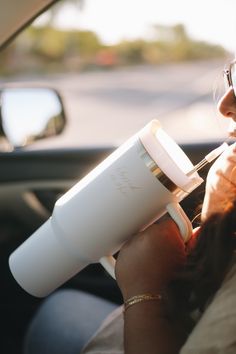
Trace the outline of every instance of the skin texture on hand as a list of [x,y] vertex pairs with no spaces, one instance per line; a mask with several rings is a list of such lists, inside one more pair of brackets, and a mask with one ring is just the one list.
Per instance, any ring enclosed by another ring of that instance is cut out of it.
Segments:
[[206,184],[206,188],[204,200],[202,210],[202,221],[206,220],[212,213],[222,212],[229,207],[236,196],[236,144],[232,144],[214,163],[210,169],[207,177]]
[[149,227],[144,231],[139,233],[130,239],[122,248],[119,254],[116,264],[116,278],[122,293],[125,300],[130,297],[145,293],[159,293],[165,288],[176,273],[185,263],[186,259],[185,246],[177,226],[173,220],[170,218],[161,221]]

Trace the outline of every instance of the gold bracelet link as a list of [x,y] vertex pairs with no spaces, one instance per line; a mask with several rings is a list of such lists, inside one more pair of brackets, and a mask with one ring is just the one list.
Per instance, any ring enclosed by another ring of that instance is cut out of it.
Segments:
[[130,307],[134,305],[142,302],[151,301],[158,301],[162,300],[162,296],[159,294],[154,294],[146,293],[148,294],[143,294],[134,296],[125,301],[124,306],[124,311],[125,311]]

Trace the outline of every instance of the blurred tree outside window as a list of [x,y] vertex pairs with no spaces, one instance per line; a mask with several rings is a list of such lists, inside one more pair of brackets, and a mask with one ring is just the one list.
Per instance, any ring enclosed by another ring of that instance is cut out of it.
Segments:
[[[109,46],[103,43],[96,33],[88,30],[64,30],[56,28],[53,24],[53,19],[62,8],[64,2],[60,3],[48,13],[48,22],[42,26],[37,26],[34,24],[23,32],[12,44],[1,53],[0,60],[0,76],[30,73],[43,73],[77,71],[82,70],[108,68],[113,68],[119,66],[138,65],[142,64],[157,65],[164,63],[214,58],[222,58],[228,55],[227,51],[221,46],[207,43],[202,41],[192,39],[188,34],[185,28],[182,24],[178,24],[170,26],[164,26],[160,24],[153,25],[153,34],[152,39],[147,40],[143,39],[127,40]],[[83,7],[86,6],[86,1],[78,0],[68,0],[83,11]]]

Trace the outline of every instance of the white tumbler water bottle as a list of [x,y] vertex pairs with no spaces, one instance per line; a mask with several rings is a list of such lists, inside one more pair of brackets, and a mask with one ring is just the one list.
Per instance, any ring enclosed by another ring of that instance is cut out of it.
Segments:
[[114,276],[114,260],[112,256],[128,238],[143,229],[168,212],[176,222],[184,239],[188,238],[191,232],[191,223],[178,203],[203,181],[195,171],[189,176],[188,172],[194,167],[181,148],[163,131],[158,121],[154,120],[116,150],[92,171],[81,180],[56,202],[51,218],[47,221],[10,256],[9,262],[11,271],[17,282],[30,294],[41,297],[47,295],[69,279],[90,263],[99,262]]

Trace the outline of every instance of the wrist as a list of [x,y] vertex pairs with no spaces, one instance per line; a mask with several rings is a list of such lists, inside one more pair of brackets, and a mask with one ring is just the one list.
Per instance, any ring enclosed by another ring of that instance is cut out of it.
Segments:
[[168,313],[167,309],[166,304],[163,298],[160,294],[142,294],[130,298],[125,301],[124,306],[124,316],[140,316],[142,317],[144,313],[145,315],[149,316],[149,312],[150,313],[155,316],[162,317],[166,317]]

